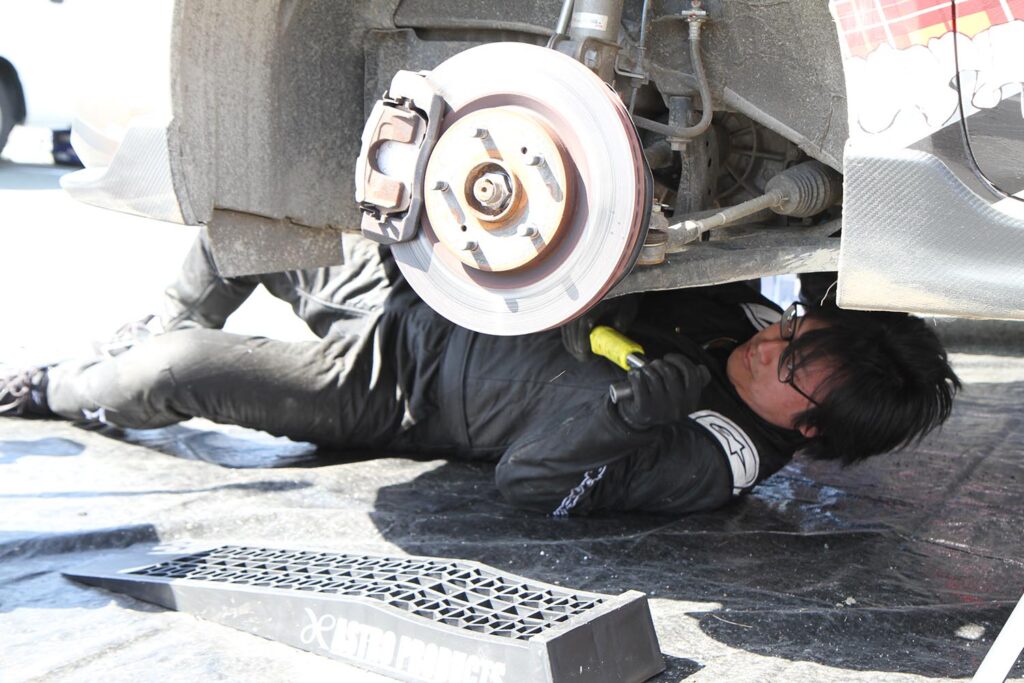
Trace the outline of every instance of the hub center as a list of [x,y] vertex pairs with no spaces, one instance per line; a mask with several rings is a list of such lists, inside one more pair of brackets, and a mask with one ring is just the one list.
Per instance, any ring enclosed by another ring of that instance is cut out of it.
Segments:
[[519,185],[516,179],[504,165],[496,161],[489,161],[476,166],[467,174],[465,182],[465,200],[470,209],[475,212],[482,221],[489,222],[500,221],[508,216],[518,197]]
[[432,152],[426,169],[424,206],[432,228],[441,243],[466,266],[484,271],[508,271],[538,263],[550,252],[570,214],[572,188],[563,145],[543,117],[522,107],[504,106],[475,111],[454,122],[441,136]]

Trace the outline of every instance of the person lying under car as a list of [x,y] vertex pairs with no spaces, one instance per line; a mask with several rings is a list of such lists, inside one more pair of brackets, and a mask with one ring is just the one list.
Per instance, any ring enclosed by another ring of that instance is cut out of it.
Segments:
[[[849,464],[911,444],[947,420],[960,384],[935,333],[921,319],[900,313],[846,311],[833,306],[792,306],[784,312],[743,283],[630,296],[609,300],[564,328],[523,336],[487,336],[455,326],[420,301],[402,280],[385,248],[355,237],[343,266],[241,278],[218,276],[205,234],[200,235],[176,283],[167,290],[162,332],[98,357],[23,370],[0,379],[1,414],[96,421],[125,428],[159,428],[195,417],[258,429],[332,449],[412,454],[493,462],[497,489],[513,504],[558,516],[614,511],[677,514],[716,508],[745,493],[789,462],[797,451]],[[223,332],[224,321],[260,283],[289,303],[319,337],[319,341],[289,342]],[[628,373],[589,352],[589,331],[597,322],[608,322],[643,345],[652,362]],[[625,380],[631,385],[628,398],[611,403],[608,385]]]

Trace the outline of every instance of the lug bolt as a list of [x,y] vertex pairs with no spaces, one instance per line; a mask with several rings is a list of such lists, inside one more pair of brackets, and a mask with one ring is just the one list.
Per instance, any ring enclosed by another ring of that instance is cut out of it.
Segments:
[[446,191],[449,187],[448,183],[442,180],[436,180],[431,186],[431,190],[442,191]]
[[462,245],[461,250],[466,251],[473,252],[477,250],[479,246],[477,242],[470,240],[466,240]]
[[538,166],[544,163],[544,158],[539,155],[533,155],[528,158],[525,165],[532,166]]
[[537,228],[533,226],[520,226],[516,233],[520,236],[527,238],[533,238],[537,236],[538,232]]
[[474,128],[471,133],[474,138],[484,139],[488,137],[489,133],[488,129],[480,128]]

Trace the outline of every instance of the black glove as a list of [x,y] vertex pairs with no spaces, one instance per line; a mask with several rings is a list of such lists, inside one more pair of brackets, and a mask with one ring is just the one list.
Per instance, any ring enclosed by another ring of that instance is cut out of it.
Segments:
[[643,367],[629,371],[627,378],[632,391],[630,395],[616,404],[619,415],[626,424],[635,429],[641,430],[682,421],[696,408],[702,390],[710,380],[710,373],[705,366],[695,364],[679,354],[669,354],[662,359],[654,360]]
[[593,357],[590,341],[590,333],[596,325],[607,325],[621,332],[626,332],[636,318],[639,306],[639,296],[624,296],[602,301],[579,317],[562,326],[561,331],[563,345],[575,359],[582,362]]

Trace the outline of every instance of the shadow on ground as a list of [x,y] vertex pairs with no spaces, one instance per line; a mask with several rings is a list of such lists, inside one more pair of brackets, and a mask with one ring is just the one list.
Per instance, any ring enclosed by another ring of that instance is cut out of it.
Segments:
[[46,164],[16,163],[0,158],[0,190],[56,190],[60,189],[59,177],[67,173],[70,169]]
[[180,424],[152,430],[122,429],[107,426],[87,428],[123,442],[146,447],[168,455],[185,459],[201,461],[229,468],[246,469],[263,469],[302,466],[316,466],[324,463],[322,458],[318,458],[316,447],[309,443],[297,442],[248,429],[219,425],[215,431],[185,424]]
[[[612,594],[634,589],[681,605],[679,619],[696,619],[703,634],[719,642],[751,653],[854,670],[960,677],[973,674],[1024,589],[1024,513],[1018,503],[1024,493],[1024,466],[1018,450],[1024,439],[1024,425],[1015,408],[1024,400],[1024,384],[973,385],[942,433],[911,450],[845,469],[826,463],[797,460],[750,495],[723,509],[678,520],[636,516],[560,520],[519,511],[501,501],[494,488],[491,466],[450,462],[411,481],[379,489],[373,519],[384,538],[412,554],[470,559],[543,581]],[[673,680],[698,670],[702,652],[693,652],[693,659],[662,679]]]
[[[970,385],[944,430],[911,450],[849,468],[799,459],[747,496],[715,512],[674,519],[636,515],[557,519],[512,508],[497,496],[491,464],[447,462],[410,480],[377,487],[370,516],[382,539],[411,554],[474,560],[537,580],[609,594],[640,589],[654,601],[663,646],[674,654],[660,680],[680,680],[700,670],[703,661],[724,655],[722,649],[855,671],[961,677],[973,674],[1024,588],[1024,512],[1019,505],[1024,493],[1024,421],[1017,408],[1024,400],[1024,383]],[[175,455],[233,467],[320,466],[359,458],[314,452],[307,444],[181,426],[170,430],[121,433],[119,438]],[[0,458],[75,455],[77,443],[65,438],[2,444]],[[335,470],[322,466],[316,476],[331,479]]]
[[70,439],[55,437],[24,440],[0,440],[0,465],[12,463],[25,456],[68,457],[81,454],[86,448],[80,443]]

